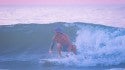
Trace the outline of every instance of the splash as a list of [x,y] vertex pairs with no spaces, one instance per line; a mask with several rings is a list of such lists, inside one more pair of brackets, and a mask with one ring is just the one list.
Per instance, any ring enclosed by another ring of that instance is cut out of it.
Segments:
[[60,63],[67,65],[84,66],[95,66],[99,65],[103,66],[112,65],[117,65],[121,63],[125,63],[125,50],[124,52],[125,48],[125,40],[124,29],[119,28],[115,28],[103,26],[89,25],[83,25],[81,26],[80,24],[79,30],[77,32],[76,41],[75,43],[77,47],[78,55],[74,56],[71,56],[67,58],[63,59],[61,59],[61,60],[57,62]]

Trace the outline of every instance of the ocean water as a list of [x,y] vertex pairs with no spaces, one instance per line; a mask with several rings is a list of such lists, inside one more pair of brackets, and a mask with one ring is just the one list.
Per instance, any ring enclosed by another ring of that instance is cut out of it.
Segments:
[[[75,22],[71,24],[64,22],[55,22],[57,23],[47,24],[36,24],[34,23],[30,24],[26,24],[6,25],[1,25],[0,28],[0,70],[59,70],[57,69],[64,70],[125,70],[125,28],[121,28],[108,26],[95,24],[79,22]],[[57,56],[57,52],[55,47],[53,55],[48,54],[48,50],[51,43],[51,40],[54,34],[53,30],[57,27],[61,27],[63,30],[63,32],[67,33],[70,37],[71,41],[77,46],[77,55],[69,55],[71,56],[54,61],[45,62],[47,61],[41,61],[41,59],[58,59]]]

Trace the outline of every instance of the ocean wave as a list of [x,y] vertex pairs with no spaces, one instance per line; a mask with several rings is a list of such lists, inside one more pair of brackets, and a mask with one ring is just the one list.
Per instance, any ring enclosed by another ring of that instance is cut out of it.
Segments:
[[64,32],[68,34],[70,37],[72,42],[77,45],[77,51],[78,53],[75,57],[74,55],[69,57],[69,58],[62,59],[62,61],[57,61],[57,63],[67,65],[86,66],[107,65],[117,65],[121,63],[125,63],[125,40],[125,29],[123,28],[111,27],[102,25],[94,24],[88,24],[80,22],[76,22],[71,24],[66,23],[66,22],[62,24],[59,21],[58,23],[52,24],[21,24],[13,25],[12,27],[0,26],[0,56],[0,60],[4,59],[4,61],[12,59],[13,60],[35,60],[48,57],[47,53],[51,42],[52,36],[54,35],[53,30],[54,28],[59,26],[63,28]]

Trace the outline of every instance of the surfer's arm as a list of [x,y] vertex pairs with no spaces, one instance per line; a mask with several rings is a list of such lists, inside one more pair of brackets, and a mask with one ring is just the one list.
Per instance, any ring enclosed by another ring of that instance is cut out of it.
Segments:
[[49,49],[49,53],[51,54],[54,47],[54,42],[53,40]]
[[50,51],[52,51],[54,47],[55,41],[55,36],[54,36],[51,43],[49,50]]
[[52,51],[54,47],[54,42],[53,40],[50,47],[50,51]]

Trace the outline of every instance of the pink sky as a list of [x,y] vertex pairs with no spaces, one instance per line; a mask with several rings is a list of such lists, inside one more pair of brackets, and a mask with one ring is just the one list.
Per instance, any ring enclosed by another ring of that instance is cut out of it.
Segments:
[[101,5],[99,4],[104,5],[108,5],[106,4],[110,5],[114,4],[112,5],[117,4],[125,4],[125,0],[0,0],[0,5],[91,5],[96,4],[97,6],[97,4]]

